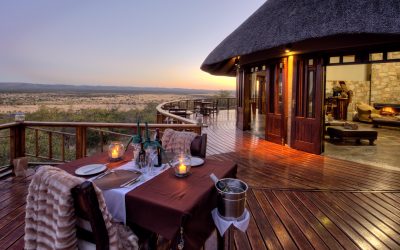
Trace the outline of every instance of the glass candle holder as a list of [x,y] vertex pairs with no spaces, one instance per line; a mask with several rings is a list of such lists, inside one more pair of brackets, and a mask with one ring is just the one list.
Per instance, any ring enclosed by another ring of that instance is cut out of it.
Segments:
[[117,161],[121,160],[124,153],[124,146],[122,142],[116,141],[112,141],[108,148],[108,154],[110,161]]
[[189,175],[190,174],[191,164],[191,159],[190,155],[184,154],[179,154],[176,161],[173,163],[175,163],[174,167],[175,173],[176,176],[182,178],[180,177],[185,177]]

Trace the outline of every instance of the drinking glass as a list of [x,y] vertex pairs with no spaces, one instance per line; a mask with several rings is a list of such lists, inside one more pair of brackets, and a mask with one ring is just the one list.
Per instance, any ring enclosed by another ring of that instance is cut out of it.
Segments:
[[154,175],[155,174],[154,167],[155,161],[157,157],[157,147],[152,145],[146,148],[146,173],[150,175]]

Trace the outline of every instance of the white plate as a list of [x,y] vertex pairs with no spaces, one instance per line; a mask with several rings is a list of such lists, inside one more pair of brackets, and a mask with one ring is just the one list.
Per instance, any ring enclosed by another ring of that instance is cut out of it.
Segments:
[[196,166],[200,166],[204,164],[204,159],[197,157],[191,157],[191,166],[196,167]]
[[91,165],[86,165],[79,168],[75,171],[76,176],[77,175],[84,176],[97,174],[102,172],[108,168],[105,165],[101,164],[89,164]]

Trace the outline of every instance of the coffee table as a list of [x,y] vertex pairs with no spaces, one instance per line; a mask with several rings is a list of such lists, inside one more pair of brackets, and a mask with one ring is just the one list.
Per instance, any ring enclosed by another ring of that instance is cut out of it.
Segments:
[[327,132],[330,137],[332,141],[335,137],[341,139],[341,140],[346,139],[355,139],[357,144],[361,144],[361,139],[365,139],[369,140],[369,145],[374,145],[374,141],[377,139],[378,133],[377,131],[370,129],[364,128],[360,128],[356,130],[347,129],[343,127],[339,126],[335,126],[333,127],[329,127],[327,128]]

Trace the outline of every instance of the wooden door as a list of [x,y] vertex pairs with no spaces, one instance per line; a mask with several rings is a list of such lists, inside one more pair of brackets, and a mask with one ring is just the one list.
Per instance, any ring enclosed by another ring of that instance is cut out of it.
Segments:
[[291,147],[304,151],[316,154],[320,154],[322,149],[322,101],[323,95],[324,73],[323,61],[319,58],[295,58],[293,68],[294,68],[293,89],[293,103],[291,141]]
[[286,65],[287,61],[286,58],[274,64],[267,67],[266,78],[267,83],[266,118],[266,128],[265,130],[266,140],[277,143],[281,144],[285,144],[286,136],[286,125],[285,118],[287,101],[286,94],[286,82],[287,76]]

